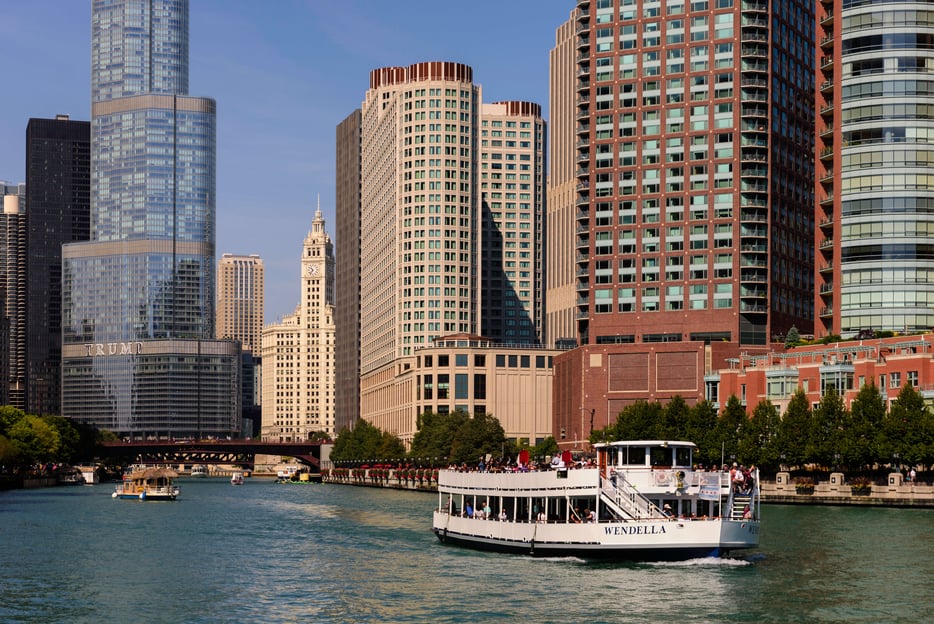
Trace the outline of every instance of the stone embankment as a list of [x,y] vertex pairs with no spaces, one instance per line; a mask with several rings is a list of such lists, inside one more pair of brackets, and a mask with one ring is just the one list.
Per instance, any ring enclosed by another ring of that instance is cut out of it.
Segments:
[[902,473],[893,473],[886,475],[885,483],[874,482],[870,485],[856,485],[847,482],[845,474],[839,472],[831,473],[826,481],[819,481],[813,484],[795,482],[787,472],[779,472],[774,482],[763,481],[761,485],[762,501],[768,503],[852,505],[902,507],[934,507],[934,486],[927,484],[905,482]]
[[[794,483],[788,472],[777,473],[775,481],[763,481],[761,485],[762,503],[844,505],[934,508],[934,485],[904,482],[902,474],[896,473],[887,475],[885,484],[875,483],[869,486],[855,486],[847,482],[844,473],[831,473],[828,480],[809,485]],[[323,482],[368,487],[376,487],[433,492],[437,491],[437,469],[369,469],[358,468],[322,470]]]

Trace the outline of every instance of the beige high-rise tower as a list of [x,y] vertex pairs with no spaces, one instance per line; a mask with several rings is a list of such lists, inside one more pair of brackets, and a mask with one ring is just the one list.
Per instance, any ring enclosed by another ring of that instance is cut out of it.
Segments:
[[309,439],[314,433],[334,437],[334,410],[335,394],[334,355],[335,326],[334,322],[335,268],[333,244],[325,229],[325,222],[319,207],[304,242],[301,261],[301,301],[292,315],[284,317],[280,323],[264,327],[262,334],[262,439],[270,441],[299,441]]
[[242,349],[258,355],[261,334],[264,323],[264,262],[258,255],[236,255],[225,252],[218,264],[217,287],[218,296],[216,328],[217,338],[229,338],[241,341]]

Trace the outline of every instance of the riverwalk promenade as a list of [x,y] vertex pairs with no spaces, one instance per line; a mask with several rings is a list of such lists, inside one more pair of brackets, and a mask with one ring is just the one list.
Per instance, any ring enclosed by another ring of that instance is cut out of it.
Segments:
[[[763,503],[901,507],[934,508],[934,484],[906,483],[900,473],[885,474],[885,484],[881,477],[869,486],[858,486],[848,483],[843,473],[830,473],[825,480],[818,480],[812,485],[796,483],[789,473],[780,471],[773,480],[762,480],[760,488]],[[341,469],[322,470],[323,482],[327,483],[433,492],[437,492],[437,470],[427,469]]]

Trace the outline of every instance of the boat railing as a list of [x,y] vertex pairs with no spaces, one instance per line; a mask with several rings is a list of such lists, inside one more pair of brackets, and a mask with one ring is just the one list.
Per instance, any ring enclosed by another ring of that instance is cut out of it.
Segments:
[[728,517],[733,520],[760,519],[760,505],[761,501],[759,483],[759,472],[757,468],[752,475],[753,482],[751,487],[740,491],[734,490],[731,486],[729,497],[727,503]]
[[601,477],[601,488],[602,500],[618,515],[632,519],[662,519],[667,518],[659,508],[643,495],[620,473],[615,473],[614,477],[607,479]]

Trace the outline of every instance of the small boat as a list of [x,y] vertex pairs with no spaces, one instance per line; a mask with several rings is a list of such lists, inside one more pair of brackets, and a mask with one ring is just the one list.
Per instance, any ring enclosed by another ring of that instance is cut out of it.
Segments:
[[112,497],[122,499],[136,499],[142,501],[162,501],[175,500],[179,495],[179,487],[172,482],[178,475],[175,471],[165,468],[150,468],[140,471],[136,471],[124,476],[123,481],[117,485]]
[[244,477],[242,472],[234,472],[231,477],[231,485],[243,485],[244,481]]
[[709,471],[693,468],[694,443],[657,440],[639,440],[594,444],[598,459],[593,467],[501,472],[467,472],[440,470],[438,480],[439,502],[433,516],[433,530],[440,542],[483,550],[546,557],[565,556],[591,560],[672,561],[721,556],[759,545],[759,477],[755,471],[741,489],[732,485],[729,469]]
[[193,465],[190,472],[190,477],[195,478],[205,478],[209,476],[208,470],[207,466],[201,465]]

